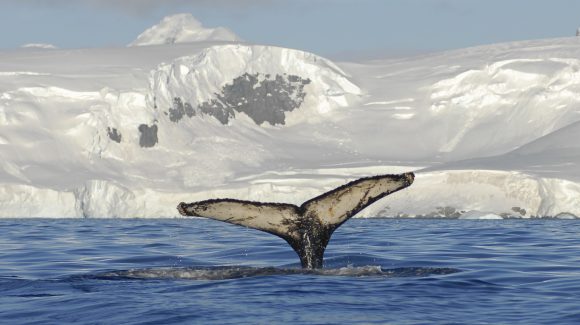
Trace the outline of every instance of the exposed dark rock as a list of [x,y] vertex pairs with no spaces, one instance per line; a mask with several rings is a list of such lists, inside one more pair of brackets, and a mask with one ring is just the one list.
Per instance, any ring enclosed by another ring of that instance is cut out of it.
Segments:
[[111,140],[115,142],[120,143],[122,140],[122,134],[115,128],[108,127],[107,130],[108,135]]
[[525,216],[526,214],[526,210],[522,208],[518,207],[512,207],[512,211],[513,211],[520,214],[520,215]]
[[[272,76],[268,74],[250,74],[246,73],[234,79],[232,83],[223,87],[221,93],[216,93],[214,98],[200,104],[197,108],[201,114],[213,116],[224,125],[228,123],[230,119],[235,117],[235,113],[245,113],[258,125],[268,122],[272,125],[285,124],[285,113],[300,107],[306,95],[303,88],[312,81],[294,75],[280,75]],[[185,116],[191,117],[197,114],[192,106],[176,96],[173,105],[166,114],[172,122],[178,122]]]
[[218,95],[212,106],[219,106],[231,116],[230,109],[247,114],[256,124],[260,125],[265,122],[269,122],[272,125],[281,124],[285,124],[285,112],[293,111],[301,105],[305,96],[303,81],[310,83],[308,79],[304,80],[301,77],[293,75],[288,76],[276,75],[273,79],[264,77],[261,79],[259,74],[251,75],[247,73],[233,80],[232,84],[224,86],[222,93]]
[[213,99],[203,103],[199,105],[200,112],[204,114],[209,115],[214,117],[224,125],[228,123],[230,118],[233,118],[235,115],[234,110],[230,107],[226,106],[217,99]]
[[191,104],[187,103],[183,103],[182,99],[178,97],[174,97],[173,107],[168,110],[169,116],[170,121],[177,123],[179,121],[185,116],[192,117],[196,114]]
[[462,213],[458,211],[453,207],[447,206],[443,207],[436,207],[438,216],[449,218],[458,218],[460,217]]
[[139,142],[141,147],[146,148],[152,147],[156,145],[158,142],[158,138],[157,134],[158,130],[158,126],[156,125],[149,126],[145,124],[140,124],[142,125],[139,125],[138,129],[141,133]]

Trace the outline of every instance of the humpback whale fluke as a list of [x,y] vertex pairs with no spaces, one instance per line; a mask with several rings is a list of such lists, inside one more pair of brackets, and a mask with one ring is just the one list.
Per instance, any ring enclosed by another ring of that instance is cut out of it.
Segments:
[[266,203],[228,199],[214,199],[190,203],[180,203],[177,208],[180,213],[185,216],[196,216],[214,219],[260,230],[276,235],[286,240],[299,256],[303,268],[313,269],[322,267],[324,252],[333,232],[345,222],[366,207],[380,199],[390,194],[410,186],[415,178],[413,172],[395,175],[384,175],[362,178],[348,183],[307,201],[300,206],[282,203]]

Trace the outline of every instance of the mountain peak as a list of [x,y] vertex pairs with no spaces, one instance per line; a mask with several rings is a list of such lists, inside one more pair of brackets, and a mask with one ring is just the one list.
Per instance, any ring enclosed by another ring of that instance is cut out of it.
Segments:
[[52,44],[44,43],[29,43],[21,46],[21,48],[26,48],[43,49],[58,49],[58,47]]
[[160,23],[151,27],[138,36],[138,38],[127,46],[142,46],[193,42],[206,41],[240,41],[240,38],[228,29],[222,27],[212,28],[206,28],[195,18],[190,14],[187,13],[168,16],[162,19]]

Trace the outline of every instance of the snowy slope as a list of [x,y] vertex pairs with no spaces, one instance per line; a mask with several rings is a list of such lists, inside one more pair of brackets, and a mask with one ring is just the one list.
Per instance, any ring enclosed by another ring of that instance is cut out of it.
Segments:
[[400,193],[377,204],[374,214],[389,214],[389,209],[393,208],[398,211],[413,211],[416,215],[444,217],[457,217],[465,211],[477,211],[512,217],[527,217],[550,216],[562,218],[577,216],[580,201],[580,122],[576,122],[527,144],[513,151],[501,155],[450,162],[421,170],[414,186],[404,193]]
[[551,177],[563,177],[570,180],[580,181],[580,141],[580,122],[576,122],[566,126],[508,153],[496,156],[463,160],[449,163],[439,166],[431,168],[431,170],[474,169],[490,169],[507,171],[514,170],[522,171],[537,176],[550,178]]
[[[394,120],[397,126],[404,125],[402,132],[407,132],[412,141],[403,148],[417,153],[411,158],[430,159],[437,157],[446,161],[505,153],[574,122],[580,120],[579,90],[580,84],[579,65],[580,49],[577,37],[501,44],[440,53],[412,58],[378,61],[362,64],[350,64],[344,69],[355,75],[355,82],[363,89],[374,95],[364,104],[365,114],[356,114],[362,119],[370,110],[374,116],[382,113],[385,119]],[[398,151],[397,141],[386,144]]]
[[211,28],[202,27],[204,26],[190,14],[179,14],[163,18],[160,23],[148,29],[138,36],[137,39],[130,43],[129,46],[141,46],[171,44],[204,41],[225,41],[238,42],[242,40],[239,37],[229,30],[223,27]]
[[299,203],[354,178],[381,173],[417,172],[416,184],[367,208],[362,216],[457,217],[580,217],[579,147],[574,140],[580,134],[580,44],[576,38],[568,38],[493,45],[401,59],[335,63],[311,53],[277,47],[215,41],[197,41],[180,44],[143,46],[111,49],[47,50],[30,48],[0,52],[0,217],[176,217],[177,202],[219,197]]

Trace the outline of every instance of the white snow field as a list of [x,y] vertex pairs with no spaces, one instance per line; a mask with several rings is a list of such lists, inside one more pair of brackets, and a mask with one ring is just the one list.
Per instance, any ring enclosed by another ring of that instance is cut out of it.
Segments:
[[129,48],[53,49],[33,47],[0,51],[0,217],[178,217],[177,203],[220,197],[265,201],[299,203],[356,178],[378,174],[416,171],[415,184],[378,202],[361,213],[360,217],[431,217],[477,219],[549,217],[554,218],[580,218],[580,40],[576,37],[499,44],[397,59],[335,63],[314,54],[291,49],[242,43],[235,38],[213,36],[190,17],[178,14],[144,33]]

